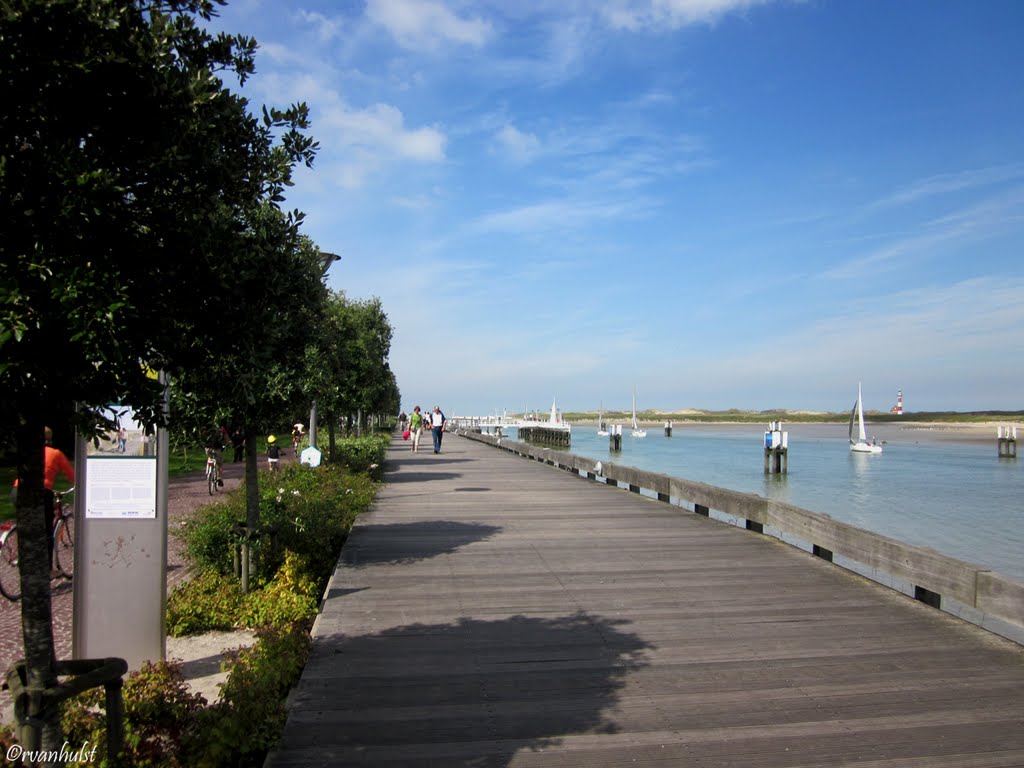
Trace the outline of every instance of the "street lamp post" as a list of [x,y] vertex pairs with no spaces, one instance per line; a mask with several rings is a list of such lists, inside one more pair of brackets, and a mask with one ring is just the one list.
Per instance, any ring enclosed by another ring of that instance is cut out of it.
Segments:
[[[312,400],[309,422],[309,446],[313,448],[317,448],[317,424],[316,399]],[[324,251],[320,251],[320,264],[322,272],[322,277],[326,276],[327,272],[332,264],[342,258],[338,255]]]

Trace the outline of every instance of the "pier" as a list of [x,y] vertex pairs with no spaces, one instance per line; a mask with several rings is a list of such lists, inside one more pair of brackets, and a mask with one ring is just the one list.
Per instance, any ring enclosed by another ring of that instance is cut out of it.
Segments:
[[[871,766],[875,768],[993,768],[1024,764],[1024,647],[830,563],[856,553],[942,599],[969,598],[988,613],[1021,622],[1024,586],[932,552],[885,541],[810,512],[733,492],[573,456],[565,452],[473,434],[445,441],[443,454],[412,455],[397,438],[386,462],[385,483],[371,512],[357,521],[328,588],[314,631],[314,650],[289,706],[288,724],[268,766],[702,766]],[[785,518],[818,548],[808,553],[766,535]],[[733,516],[732,526],[704,514]]]

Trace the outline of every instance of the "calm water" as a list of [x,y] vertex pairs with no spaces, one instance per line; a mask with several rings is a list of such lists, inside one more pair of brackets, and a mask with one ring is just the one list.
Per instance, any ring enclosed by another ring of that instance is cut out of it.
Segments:
[[882,455],[854,455],[849,451],[845,425],[789,424],[789,475],[767,477],[763,472],[763,425],[675,425],[673,438],[665,438],[663,427],[649,427],[646,439],[631,438],[624,426],[622,452],[610,454],[607,437],[598,437],[594,425],[573,426],[571,452],[739,491],[750,492],[826,514],[844,522],[993,569],[1024,582],[1024,460],[998,459],[994,427],[991,441],[957,442],[942,434],[880,425],[874,434],[887,441]]

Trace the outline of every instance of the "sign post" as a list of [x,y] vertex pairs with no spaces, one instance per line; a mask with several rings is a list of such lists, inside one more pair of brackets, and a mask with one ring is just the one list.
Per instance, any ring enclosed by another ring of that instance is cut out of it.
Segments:
[[96,447],[79,436],[78,455],[86,457],[78,481],[84,492],[76,494],[76,527],[72,646],[73,659],[119,657],[126,659],[130,669],[138,669],[147,661],[163,661],[166,650],[166,628],[165,621],[168,518],[168,434],[164,429],[148,434],[146,425],[136,423],[131,409],[114,405],[111,410],[120,427]]

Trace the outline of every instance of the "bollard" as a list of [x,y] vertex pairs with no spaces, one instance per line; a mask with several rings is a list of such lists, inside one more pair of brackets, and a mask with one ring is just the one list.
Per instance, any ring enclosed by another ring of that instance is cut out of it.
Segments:
[[997,426],[998,454],[998,458],[1017,458],[1017,426]]
[[612,425],[609,430],[609,450],[615,452],[621,451],[622,445],[622,440],[621,425]]
[[664,428],[664,432],[666,437],[671,437],[673,430],[673,425],[672,421],[666,421]]
[[788,432],[782,430],[782,421],[770,423],[764,437],[764,473],[769,475],[772,471],[777,474],[786,474],[788,469]]

